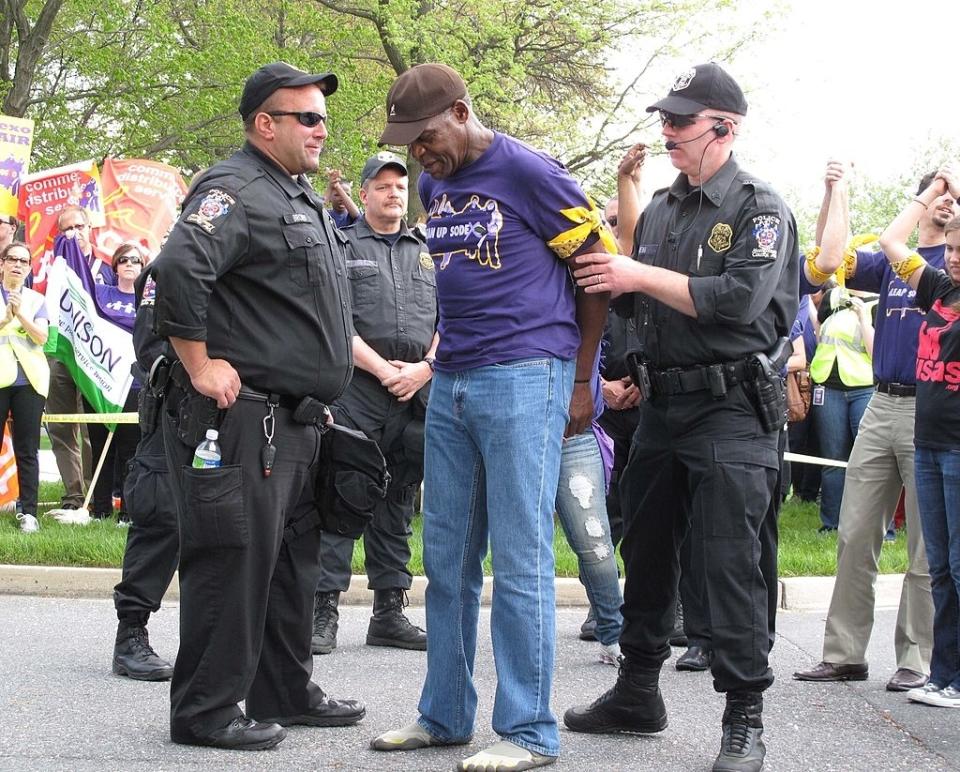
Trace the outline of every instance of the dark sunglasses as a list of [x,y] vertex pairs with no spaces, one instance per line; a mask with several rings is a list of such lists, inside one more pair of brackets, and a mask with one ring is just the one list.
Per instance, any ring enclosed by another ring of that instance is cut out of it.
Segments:
[[695,124],[697,120],[703,116],[696,114],[683,115],[663,110],[659,111],[661,126],[669,125],[676,129],[681,129]]
[[266,114],[273,116],[295,116],[300,124],[306,127],[314,127],[321,123],[326,123],[326,116],[317,112],[305,111],[301,112],[291,111],[271,111]]
[[130,264],[135,265],[142,265],[143,263],[142,258],[135,256],[129,256],[125,255],[120,257],[119,257],[117,261],[118,265]]
[[608,218],[607,220],[608,224],[612,227],[616,227],[618,223],[618,218],[615,214],[614,216]]
[[12,219],[4,218],[0,218],[0,223],[5,224],[11,226],[15,226],[16,224],[16,220]]
[[4,258],[4,262],[13,264],[30,265],[31,261],[29,258],[25,258],[9,257],[9,256]]

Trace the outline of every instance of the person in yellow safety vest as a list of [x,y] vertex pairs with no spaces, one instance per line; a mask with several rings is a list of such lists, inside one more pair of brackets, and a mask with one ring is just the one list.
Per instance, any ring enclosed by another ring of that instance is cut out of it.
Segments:
[[11,412],[14,420],[12,440],[17,467],[22,512],[17,515],[21,530],[27,533],[35,532],[40,528],[36,517],[39,480],[38,453],[41,419],[49,384],[49,368],[42,349],[48,335],[48,316],[43,296],[23,285],[31,269],[31,256],[29,248],[21,242],[13,241],[0,252],[0,352],[0,442],[6,426],[7,415]]
[[[820,338],[810,368],[811,379],[814,383],[812,406],[814,424],[823,457],[844,461],[848,458],[862,417],[873,391],[872,355],[874,330],[872,323],[878,297],[860,298],[842,287],[833,287],[822,299],[820,309]],[[837,530],[845,477],[843,467],[824,467],[822,475],[820,514],[820,533]]]

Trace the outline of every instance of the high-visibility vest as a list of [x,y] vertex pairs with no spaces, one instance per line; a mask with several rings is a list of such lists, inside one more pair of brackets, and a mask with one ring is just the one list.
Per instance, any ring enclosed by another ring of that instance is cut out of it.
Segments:
[[[873,381],[872,356],[867,352],[863,339],[857,312],[852,307],[835,311],[821,324],[819,341],[810,369],[810,377],[816,383],[822,383],[828,379],[836,361],[841,382],[851,387],[871,386]],[[865,304],[869,310],[876,304],[875,300]],[[826,296],[823,302],[828,302]]]
[[[12,385],[17,377],[17,364],[19,363],[32,387],[42,396],[47,397],[50,377],[49,367],[42,347],[31,339],[17,318],[13,318],[9,323],[0,328],[0,388]],[[20,289],[21,297],[21,316],[32,319],[44,302],[44,296],[26,287]],[[7,313],[5,304],[0,297],[0,319]]]

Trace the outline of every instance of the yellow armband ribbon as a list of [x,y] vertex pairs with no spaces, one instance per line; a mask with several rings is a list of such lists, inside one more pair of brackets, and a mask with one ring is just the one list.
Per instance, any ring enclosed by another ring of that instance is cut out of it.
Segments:
[[820,285],[824,283],[829,278],[830,274],[823,272],[817,267],[815,262],[821,251],[820,246],[814,246],[807,254],[805,258],[808,272],[813,283]]
[[816,264],[816,259],[821,253],[821,247],[815,246],[807,255],[805,259],[810,277],[811,281],[815,284],[820,285],[824,284],[833,275],[840,286],[844,286],[844,273],[842,267],[831,273],[827,273],[819,269]]
[[605,249],[612,254],[618,253],[617,244],[610,229],[603,222],[600,211],[596,207],[593,201],[588,199],[590,207],[577,207],[561,210],[560,213],[577,225],[561,233],[549,241],[547,245],[562,259],[568,258],[578,250],[592,233],[596,233]]
[[898,277],[906,283],[912,274],[921,269],[927,264],[924,258],[917,253],[912,253],[905,258],[895,263],[891,263],[891,268]]
[[847,245],[844,255],[844,261],[845,277],[850,278],[856,273],[857,257],[856,250],[873,243],[878,242],[879,238],[876,234],[869,233],[859,234],[851,238]]

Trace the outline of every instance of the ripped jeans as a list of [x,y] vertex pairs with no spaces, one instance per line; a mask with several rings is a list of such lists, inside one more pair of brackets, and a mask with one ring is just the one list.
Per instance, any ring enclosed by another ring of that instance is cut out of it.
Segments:
[[560,522],[569,544],[578,557],[580,576],[596,617],[596,638],[605,646],[618,641],[623,621],[620,611],[622,600],[616,561],[606,509],[605,481],[599,446],[592,430],[589,426],[585,432],[565,440],[562,449],[556,507]]

